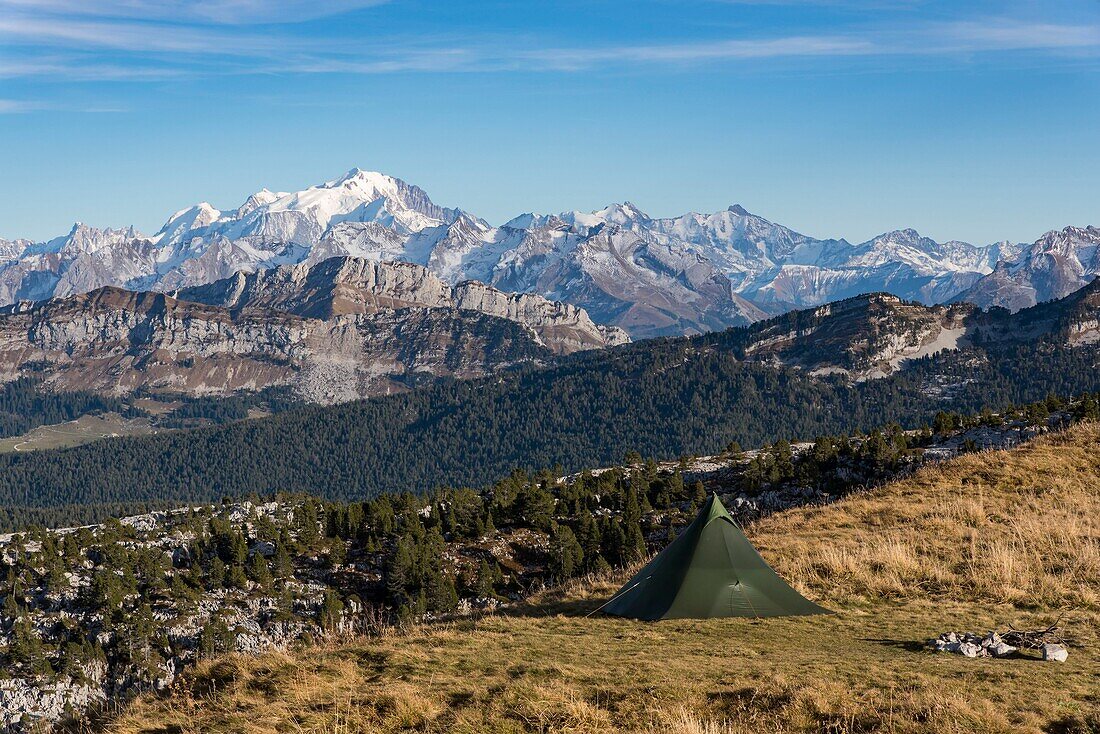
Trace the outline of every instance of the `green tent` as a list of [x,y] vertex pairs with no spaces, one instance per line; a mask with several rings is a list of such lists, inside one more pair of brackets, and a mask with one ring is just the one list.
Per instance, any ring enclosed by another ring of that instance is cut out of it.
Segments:
[[627,582],[602,609],[610,614],[650,621],[675,618],[762,617],[831,613],[802,596],[778,576],[759,555],[716,496],[712,495],[692,523],[668,546]]

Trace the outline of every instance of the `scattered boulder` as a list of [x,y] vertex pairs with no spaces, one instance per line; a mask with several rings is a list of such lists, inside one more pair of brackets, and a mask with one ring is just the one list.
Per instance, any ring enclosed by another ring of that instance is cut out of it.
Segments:
[[1067,660],[1068,656],[1068,650],[1062,645],[1054,643],[1042,644],[1040,650],[1043,661],[1063,662]]

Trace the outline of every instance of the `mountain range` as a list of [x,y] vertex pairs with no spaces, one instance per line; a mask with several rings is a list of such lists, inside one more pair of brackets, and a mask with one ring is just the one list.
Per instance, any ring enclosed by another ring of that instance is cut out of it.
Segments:
[[[403,391],[439,377],[474,378],[525,365],[549,366],[574,353],[625,345],[631,340],[621,328],[595,324],[584,309],[531,294],[509,294],[473,280],[451,286],[420,265],[343,256],[246,273],[165,294],[103,286],[88,293],[0,307],[0,379],[42,378],[57,391],[91,391],[116,397],[137,392],[200,397],[287,386],[304,401],[326,404]],[[718,344],[736,360],[791,369],[814,376],[841,374],[857,382],[889,376],[922,357],[992,342],[1000,345],[1050,343],[1061,349],[1100,343],[1100,284],[1100,279],[1064,298],[1011,313],[1006,309],[983,310],[969,303],[928,306],[883,293],[867,294],[708,335],[704,348]]]
[[310,267],[334,257],[414,263],[452,287],[473,280],[503,291],[534,293],[552,301],[581,307],[595,324],[621,327],[634,338],[699,333],[758,321],[772,315],[874,291],[926,304],[966,302],[1015,310],[1068,295],[1100,273],[1100,228],[1072,227],[1049,232],[1032,244],[936,242],[910,229],[889,232],[857,245],[842,239],[816,239],[771,222],[736,205],[716,213],[654,219],[627,201],[591,213],[523,214],[497,227],[462,209],[439,207],[418,187],[383,174],[354,169],[341,178],[297,192],[257,191],[236,209],[220,210],[205,202],[175,212],[155,235],[146,236],[133,229],[98,229],[77,223],[69,234],[46,242],[0,239],[0,304],[84,294],[105,286],[168,293],[192,289],[244,273],[300,264]]
[[421,266],[342,257],[236,275],[171,294],[103,286],[89,292],[35,302],[22,302],[0,309],[0,378],[9,379],[27,375],[45,377],[56,390],[87,390],[116,395],[140,391],[200,396],[287,385],[308,402],[331,403],[406,389],[429,377],[472,378],[523,363],[545,363],[557,355],[629,342],[620,328],[595,325],[582,309],[531,294],[508,294],[474,281],[451,287]]

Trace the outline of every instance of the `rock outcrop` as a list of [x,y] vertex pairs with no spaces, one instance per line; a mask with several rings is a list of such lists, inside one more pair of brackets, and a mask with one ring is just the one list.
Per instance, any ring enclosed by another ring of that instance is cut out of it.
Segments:
[[159,293],[138,293],[104,287],[86,294],[32,304],[20,304],[0,310],[0,377],[11,379],[30,370],[44,376],[54,387],[124,394],[138,389],[194,395],[221,394],[281,385],[294,386],[302,397],[315,402],[329,403],[400,390],[424,378],[445,376],[468,378],[527,362],[552,359],[553,354],[530,328],[511,320],[467,310],[440,308],[407,308],[341,315],[325,320],[264,308],[229,309],[184,301]]
[[1046,233],[1016,259],[998,263],[992,272],[955,296],[954,300],[971,302],[984,307],[996,306],[1015,311],[1047,301],[1064,298],[1100,276],[1100,228],[1090,227],[1070,227]]
[[1060,299],[1012,313],[999,307],[984,311],[969,303],[928,306],[883,293],[864,295],[806,310],[792,312],[716,339],[729,343],[748,360],[780,363],[823,375],[838,373],[860,380],[886,376],[904,367],[905,363],[947,350],[962,350],[980,344],[1009,344],[1040,340],[1075,346],[1100,342],[1100,278]]
[[403,262],[373,261],[361,258],[335,257],[315,263],[304,263],[248,273],[242,272],[211,284],[184,289],[175,294],[181,299],[234,309],[249,307],[263,307],[320,319],[406,308],[434,308],[470,311],[520,323],[532,330],[547,348],[559,354],[626,343],[630,339],[619,328],[597,325],[582,308],[527,293],[507,293],[475,281],[464,281],[453,287],[422,266]]

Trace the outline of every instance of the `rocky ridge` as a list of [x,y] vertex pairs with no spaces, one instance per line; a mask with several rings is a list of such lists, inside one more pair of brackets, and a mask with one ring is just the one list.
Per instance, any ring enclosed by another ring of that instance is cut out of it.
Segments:
[[804,369],[818,375],[845,374],[857,380],[881,378],[903,368],[907,361],[928,357],[945,350],[962,350],[981,343],[1009,344],[1045,340],[1074,347],[1100,342],[1100,278],[1059,300],[1013,312],[996,308],[984,311],[970,303],[928,306],[906,301],[889,294],[870,294],[787,314],[754,325],[743,332],[731,332],[730,343],[745,360],[772,362]]
[[90,389],[111,394],[124,394],[139,390],[196,395],[223,394],[289,384],[307,401],[330,403],[401,390],[425,378],[478,376],[523,363],[551,359],[553,354],[530,329],[517,322],[471,311],[435,308],[413,308],[337,316],[325,321],[269,309],[251,308],[233,310],[183,301],[158,293],[136,293],[107,287],[85,294],[33,304],[19,304],[0,312],[0,376],[10,380],[28,371],[43,377],[53,389]]
[[418,265],[336,257],[322,262],[247,273],[175,293],[133,292],[106,286],[84,294],[38,302],[22,302],[0,309],[0,378],[12,379],[32,371],[58,390],[88,389],[119,395],[139,390],[197,395],[222,394],[287,385],[308,401],[332,403],[405,389],[429,377],[477,377],[522,363],[542,361],[581,350],[608,347],[630,341],[622,330],[595,324],[583,309],[530,294],[509,294],[473,281],[452,287]]
[[[546,363],[578,351],[615,346],[629,341],[624,331],[595,323],[583,309],[530,294],[509,294],[478,282],[447,283],[419,265],[342,257],[248,273],[167,294],[104,288],[89,293],[37,303],[21,303],[0,309],[0,377],[8,380],[33,373],[58,390],[88,389],[118,395],[140,391],[212,396],[288,385],[309,402],[330,403],[407,389],[433,377],[473,378],[524,363]],[[795,367],[819,376],[841,374],[857,381],[884,377],[905,368],[907,363],[947,350],[965,352],[971,347],[1043,341],[1073,347],[1100,344],[1100,280],[1061,299],[1012,313],[1000,308],[983,311],[969,304],[927,306],[886,294],[871,294],[788,314],[741,328],[697,338],[701,348],[730,350],[738,359]]]
[[530,293],[506,293],[476,281],[465,281],[453,286],[433,275],[428,269],[410,263],[366,260],[362,258],[334,257],[315,263],[309,262],[249,273],[241,272],[212,284],[184,289],[175,293],[180,299],[232,309],[262,307],[324,320],[355,314],[371,314],[405,308],[432,308],[471,311],[517,322],[531,329],[549,349],[559,354],[626,343],[630,338],[619,328],[596,325],[584,310],[566,303],[554,302]]
[[1046,233],[1033,245],[1022,252],[1018,258],[998,262],[993,271],[968,288],[953,296],[951,300],[972,302],[984,307],[996,306],[1015,311],[1047,301],[1061,299],[1081,288],[1100,275],[1100,228],[1090,226],[1085,228],[1071,227]]

